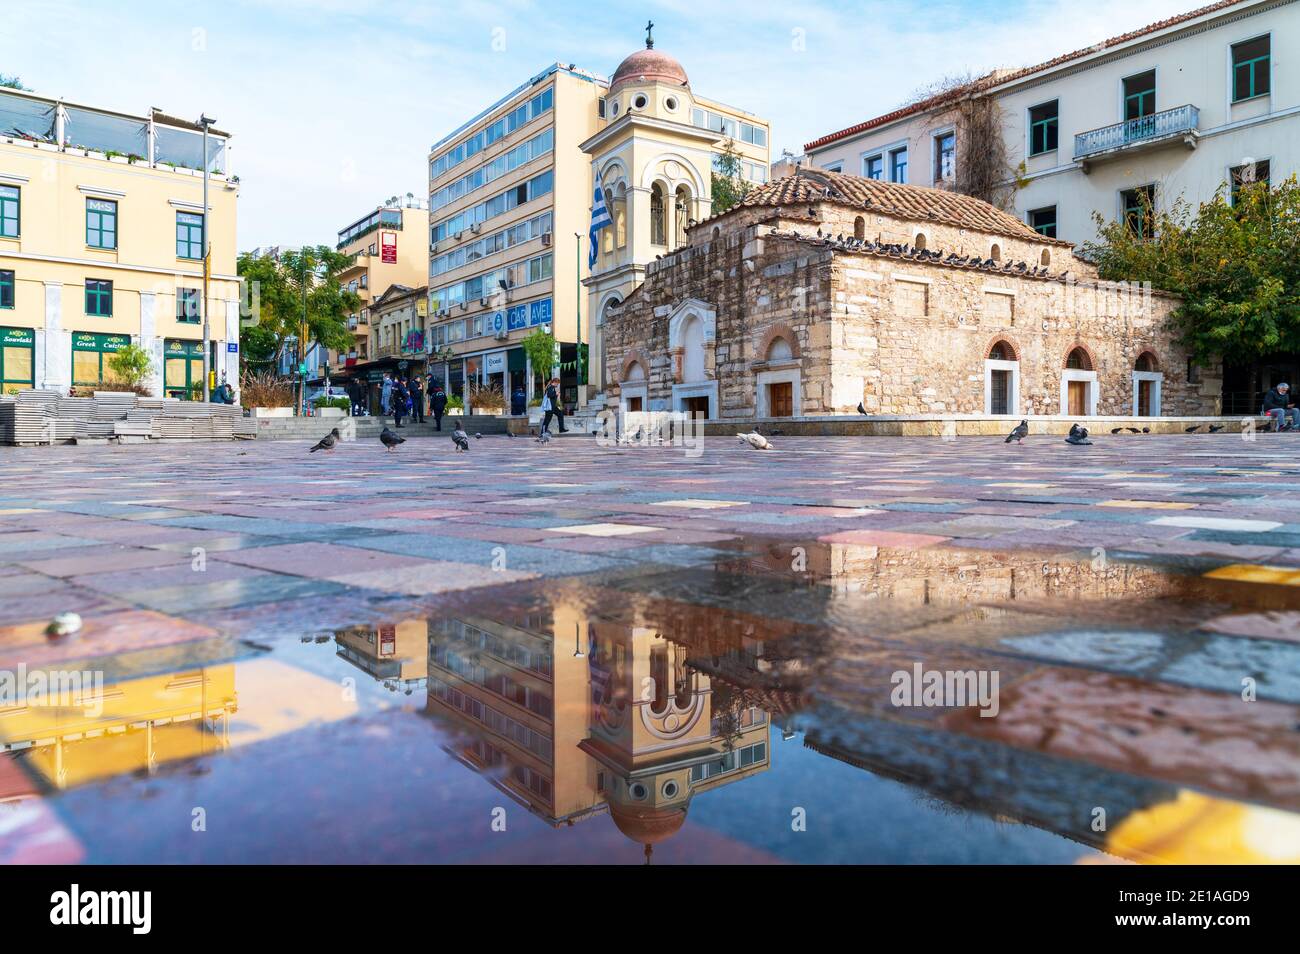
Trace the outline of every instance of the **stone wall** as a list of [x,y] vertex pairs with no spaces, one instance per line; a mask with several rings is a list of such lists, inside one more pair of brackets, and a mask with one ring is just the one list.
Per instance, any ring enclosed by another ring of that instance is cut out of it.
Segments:
[[[985,360],[999,340],[1019,363],[1019,414],[1061,414],[1063,373],[1071,350],[1083,348],[1086,369],[1097,374],[1097,415],[1133,415],[1135,362],[1146,352],[1162,375],[1160,407],[1163,416],[1216,414],[1220,384],[1217,369],[1202,371],[1200,382],[1189,382],[1187,354],[1174,343],[1168,319],[1178,299],[1145,289],[1098,282],[1094,270],[1061,242],[994,235],[937,223],[915,223],[825,202],[790,209],[748,208],[696,229],[688,246],[648,266],[647,278],[604,326],[605,359],[612,400],[633,359],[646,371],[650,410],[672,410],[672,385],[698,383],[681,381],[683,362],[669,347],[669,321],[675,310],[693,298],[714,313],[716,330],[703,365],[718,387],[718,417],[745,418],[758,414],[757,375],[799,371],[797,415],[854,414],[859,401],[870,414],[985,414]],[[817,235],[854,237],[855,228],[866,241],[914,246],[918,236],[930,252],[990,258],[997,244],[997,267],[981,268],[827,241]],[[768,353],[776,339],[786,339],[791,357]],[[1008,262],[1026,262],[1018,272],[1003,269]]]

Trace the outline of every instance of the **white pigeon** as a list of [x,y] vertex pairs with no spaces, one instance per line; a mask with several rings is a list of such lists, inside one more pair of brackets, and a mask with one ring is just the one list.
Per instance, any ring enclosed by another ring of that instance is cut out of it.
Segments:
[[747,434],[738,432],[737,436],[741,442],[746,443],[753,448],[757,450],[771,450],[772,446],[766,438],[755,430]]

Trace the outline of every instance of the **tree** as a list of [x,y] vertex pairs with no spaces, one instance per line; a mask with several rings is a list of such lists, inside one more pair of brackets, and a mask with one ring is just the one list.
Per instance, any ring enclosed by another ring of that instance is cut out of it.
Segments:
[[1272,188],[1268,182],[1241,184],[1234,196],[1224,184],[1211,200],[1194,209],[1181,197],[1169,210],[1144,209],[1138,214],[1147,218],[1147,228],[1138,230],[1129,217],[1109,222],[1095,214],[1100,241],[1084,244],[1083,255],[1096,263],[1103,279],[1145,282],[1180,295],[1184,299],[1173,315],[1182,340],[1199,364],[1210,364],[1220,356],[1227,364],[1245,365],[1279,352],[1300,353],[1300,186],[1294,176]]
[[541,376],[543,380],[548,379],[554,366],[555,352],[555,340],[554,336],[537,328],[521,342],[530,363],[533,373]]
[[149,353],[142,347],[132,344],[124,347],[113,354],[107,361],[108,367],[120,382],[134,389],[140,387],[151,372],[152,362]]
[[996,79],[996,73],[977,76],[967,73],[945,77],[913,94],[911,104],[925,104],[928,118],[928,132],[932,135],[951,130],[953,137],[953,163],[938,187],[974,197],[1005,210],[1011,210],[1015,192],[1020,183],[1019,171],[1011,167],[1007,153],[1003,113],[996,99],[987,91]]
[[31,88],[25,86],[17,75],[11,75],[0,73],[0,88],[7,88],[31,92]]
[[237,269],[242,281],[257,284],[259,307],[254,323],[241,329],[241,347],[248,362],[276,362],[284,355],[288,341],[300,337],[304,318],[304,288],[306,292],[307,345],[314,341],[329,350],[349,351],[355,341],[347,323],[348,316],[358,310],[362,301],[359,296],[340,287],[338,275],[353,263],[352,257],[322,244],[284,253],[278,260],[244,254],[239,257]]
[[715,215],[727,211],[740,203],[751,189],[750,184],[743,179],[741,159],[737,153],[732,142],[728,141],[722,153],[716,157],[715,165],[711,175],[711,212]]

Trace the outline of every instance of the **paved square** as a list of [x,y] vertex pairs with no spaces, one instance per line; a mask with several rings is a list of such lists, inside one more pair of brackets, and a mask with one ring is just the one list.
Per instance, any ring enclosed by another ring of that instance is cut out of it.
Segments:
[[[1019,447],[993,439],[775,438],[768,454],[718,436],[694,459],[675,448],[605,447],[584,436],[537,442],[488,436],[457,456],[449,439],[412,439],[390,455],[377,442],[344,444],[327,457],[296,441],[6,449],[0,455],[0,669],[98,671],[105,682],[99,715],[0,714],[0,795],[23,808],[0,833],[0,859],[93,861],[412,860],[642,860],[646,844],[681,860],[1094,860],[1105,852],[1134,860],[1268,860],[1206,824],[1300,826],[1300,506],[1289,495],[1300,477],[1300,437],[1265,435],[1102,436],[1089,448],[1035,436]],[[619,740],[628,720],[654,734],[655,765],[678,766],[699,790],[651,825],[593,782],[601,772],[655,772]],[[891,680],[917,667],[1001,675],[1000,712],[987,719],[972,705],[899,707]],[[764,811],[810,804],[825,827],[795,843],[768,834]],[[498,784],[527,805],[497,842],[470,834],[502,799]],[[189,839],[187,814],[195,803],[221,815],[222,839]],[[45,625],[69,611],[83,617],[78,635],[51,640]],[[873,846],[859,819],[878,816],[895,839]],[[1088,806],[1110,805],[1110,832],[1091,831]],[[312,804],[311,820],[265,807],[275,802]],[[933,801],[964,806],[959,831]],[[203,765],[182,784],[164,768]]]

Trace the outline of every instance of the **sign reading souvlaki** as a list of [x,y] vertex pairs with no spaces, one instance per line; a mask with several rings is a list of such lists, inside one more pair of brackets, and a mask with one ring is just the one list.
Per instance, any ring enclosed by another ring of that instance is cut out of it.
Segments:
[[507,369],[507,361],[506,352],[502,351],[498,351],[485,355],[484,373],[489,374],[504,373]]

